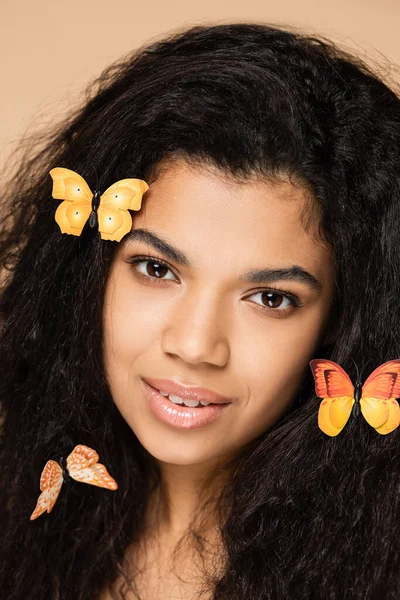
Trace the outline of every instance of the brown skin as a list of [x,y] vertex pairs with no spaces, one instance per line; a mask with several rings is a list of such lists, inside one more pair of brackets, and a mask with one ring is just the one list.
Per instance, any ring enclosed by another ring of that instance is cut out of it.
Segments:
[[[186,528],[198,503],[199,484],[216,464],[223,465],[281,417],[295,397],[317,346],[333,340],[327,324],[332,305],[334,278],[333,254],[330,247],[314,237],[316,224],[306,233],[300,219],[300,212],[307,203],[306,191],[285,181],[275,185],[255,178],[245,183],[231,181],[216,169],[190,165],[182,159],[175,159],[156,179],[144,195],[141,209],[133,214],[133,229],[144,228],[156,233],[187,256],[193,266],[186,267],[169,260],[154,248],[138,241],[121,243],[107,283],[104,314],[105,362],[110,389],[119,411],[143,445],[159,464],[167,499],[159,525],[169,539],[177,539]],[[140,377],[169,378],[176,376],[180,381],[209,388],[235,400],[215,422],[195,430],[180,430],[161,422],[153,415],[141,390]],[[239,280],[240,274],[251,269],[290,267],[294,265],[302,266],[322,284],[320,293],[299,281],[275,280],[268,284],[255,284]],[[128,265],[127,258],[147,254],[168,264],[158,270],[151,261]],[[293,292],[304,305],[296,308],[288,297],[277,293],[270,297],[266,294],[271,285],[284,292]]]

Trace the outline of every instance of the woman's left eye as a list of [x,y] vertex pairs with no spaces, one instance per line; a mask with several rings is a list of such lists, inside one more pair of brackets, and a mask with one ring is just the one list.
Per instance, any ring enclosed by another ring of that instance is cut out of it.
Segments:
[[265,289],[248,296],[248,298],[259,295],[262,297],[260,298],[269,304],[266,307],[265,304],[259,304],[260,308],[267,310],[279,311],[285,313],[290,312],[295,306],[299,306],[299,302],[296,302],[295,297],[291,294],[286,293],[282,291],[273,289]]
[[[254,302],[260,309],[271,313],[275,316],[284,316],[292,311],[297,307],[302,306],[302,302],[293,292],[284,291],[271,287],[253,293],[246,298],[250,298],[253,296],[261,296],[261,302],[264,300],[268,303],[268,307],[263,303]],[[154,281],[156,284],[161,283],[167,279],[163,276],[168,272],[173,273],[170,267],[161,260],[146,256],[136,256],[128,258],[126,262],[135,266],[135,275],[142,279]],[[139,270],[140,263],[147,263],[143,270]]]

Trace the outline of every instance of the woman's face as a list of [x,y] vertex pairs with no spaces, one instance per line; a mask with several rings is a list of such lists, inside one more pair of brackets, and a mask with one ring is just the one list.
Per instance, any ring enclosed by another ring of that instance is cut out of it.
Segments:
[[[278,420],[296,395],[316,349],[325,341],[326,325],[332,303],[334,271],[331,249],[314,239],[301,225],[300,214],[306,201],[305,192],[289,183],[273,184],[258,181],[239,183],[228,181],[220,171],[190,166],[182,158],[169,165],[143,196],[142,209],[132,214],[136,240],[129,234],[121,241],[106,288],[104,319],[104,354],[108,383],[119,411],[148,452],[163,462],[186,465],[232,456]],[[233,400],[213,422],[193,429],[177,428],[158,419],[153,413],[141,379],[171,379],[184,385],[208,388]],[[141,228],[160,238],[187,260],[185,265],[136,234]],[[245,272],[280,269],[283,273],[251,281],[244,278]],[[135,264],[128,262],[142,254],[152,257]]]

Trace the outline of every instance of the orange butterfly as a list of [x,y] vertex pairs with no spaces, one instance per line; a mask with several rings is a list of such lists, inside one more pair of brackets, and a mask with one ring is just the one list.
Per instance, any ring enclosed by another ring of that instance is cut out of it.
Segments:
[[[116,490],[118,486],[116,482],[109,474],[106,468],[103,464],[98,463],[99,456],[95,450],[83,445],[77,445],[67,458],[67,469],[70,476],[77,481],[112,490]],[[29,519],[34,520],[46,511],[50,513],[58,497],[63,481],[63,469],[55,460],[48,460],[42,472],[40,480],[40,488],[41,492],[34,510]]]
[[132,218],[128,210],[137,210],[141,208],[142,195],[149,187],[147,183],[140,179],[123,179],[110,186],[102,195],[97,191],[93,194],[83,177],[71,170],[65,168],[57,167],[49,171],[53,181],[52,198],[65,200],[58,207],[55,214],[55,219],[63,233],[80,236],[84,226],[88,219],[91,228],[97,225],[102,239],[120,241],[124,235],[132,229]]
[[336,436],[343,429],[351,414],[357,416],[361,412],[367,422],[379,433],[384,435],[389,433],[398,427],[400,423],[400,408],[397,400],[400,396],[400,360],[391,360],[381,365],[372,372],[362,386],[359,380],[354,387],[347,373],[335,362],[324,359],[314,359],[309,362],[315,381],[315,391],[317,396],[323,399],[319,407],[318,424],[321,430],[329,436]]

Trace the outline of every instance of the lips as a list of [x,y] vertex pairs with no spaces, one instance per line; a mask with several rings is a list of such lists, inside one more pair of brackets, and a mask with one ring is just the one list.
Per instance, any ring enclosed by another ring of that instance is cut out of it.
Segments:
[[202,400],[214,404],[225,404],[233,402],[233,398],[226,397],[206,388],[198,387],[191,387],[183,386],[170,379],[155,379],[146,377],[144,380],[150,385],[157,390],[160,390],[184,399],[200,401]]

